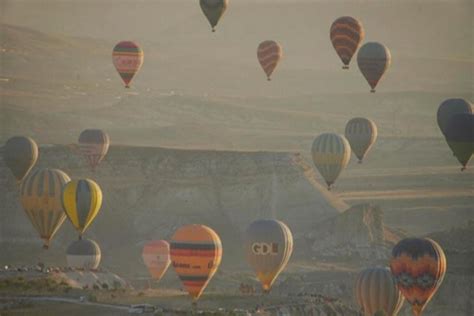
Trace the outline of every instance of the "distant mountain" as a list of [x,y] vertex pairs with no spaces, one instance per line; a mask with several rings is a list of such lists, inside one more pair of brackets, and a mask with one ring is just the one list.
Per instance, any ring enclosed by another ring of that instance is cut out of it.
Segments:
[[383,211],[378,207],[368,204],[360,204],[351,207],[341,214],[319,222],[315,224],[310,233],[305,234],[306,240],[310,245],[314,257],[319,259],[326,258],[330,258],[338,260],[350,260],[356,258],[363,261],[370,262],[377,262],[389,259],[391,249],[404,235],[386,226],[383,220]]

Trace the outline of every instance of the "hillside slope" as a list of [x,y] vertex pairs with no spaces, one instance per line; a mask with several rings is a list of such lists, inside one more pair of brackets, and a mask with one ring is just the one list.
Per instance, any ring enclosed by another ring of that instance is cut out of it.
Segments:
[[[103,190],[104,198],[102,209],[94,223],[85,235],[98,241],[104,253],[104,266],[126,272],[135,270],[138,264],[144,272],[140,256],[141,247],[146,240],[168,238],[181,224],[200,223],[213,227],[221,236],[224,246],[224,264],[243,265],[240,240],[247,225],[258,218],[278,218],[288,224],[297,240],[310,230],[313,223],[335,215],[346,209],[347,205],[322,187],[315,178],[314,171],[295,153],[193,151],[156,148],[112,146],[107,157],[96,173],[91,173],[72,146],[41,146],[38,167],[60,168],[74,178],[89,177],[97,181]],[[14,179],[1,161],[0,166],[0,200],[5,201],[0,207],[1,220],[0,239],[5,246],[25,243],[39,248],[40,244],[31,225],[22,211]],[[59,255],[74,237],[71,225],[66,222],[53,243],[53,252]],[[13,254],[10,258],[2,257],[2,261],[14,260],[19,254]],[[36,259],[39,249],[30,254],[29,260]]]

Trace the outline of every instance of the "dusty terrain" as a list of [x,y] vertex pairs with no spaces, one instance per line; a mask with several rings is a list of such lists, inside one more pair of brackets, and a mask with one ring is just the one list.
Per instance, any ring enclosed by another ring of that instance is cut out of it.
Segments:
[[[254,219],[271,216],[287,222],[295,237],[295,254],[276,284],[269,304],[292,301],[288,296],[300,293],[329,296],[344,301],[344,309],[353,304],[352,282],[358,270],[369,265],[385,264],[393,243],[403,236],[429,236],[441,242],[448,256],[448,276],[425,315],[470,315],[473,306],[472,229],[467,223],[474,218],[474,162],[462,173],[436,125],[436,108],[445,98],[462,97],[472,101],[474,92],[471,1],[415,1],[366,3],[363,7],[356,1],[284,1],[270,2],[235,1],[213,35],[195,4],[175,1],[121,1],[112,6],[109,0],[80,3],[52,0],[40,2],[29,1],[0,1],[0,143],[17,134],[33,136],[41,146],[38,167],[58,167],[73,177],[92,177],[102,186],[105,198],[102,210],[86,235],[99,243],[103,253],[102,268],[118,274],[133,285],[136,291],[118,298],[102,292],[96,293],[101,301],[115,303],[149,302],[176,308],[188,304],[176,275],[170,270],[160,284],[152,284],[154,290],[145,290],[149,285],[147,271],[140,258],[141,247],[149,239],[168,238],[178,226],[196,221],[214,227],[224,243],[224,263],[203,297],[203,307],[215,309],[219,307],[246,308],[255,305],[259,298],[241,297],[237,290],[241,281],[258,286],[243,258],[240,242],[244,228]],[[38,239],[20,206],[15,181],[0,160],[0,264],[31,265],[40,262],[55,266],[65,266],[65,249],[76,236],[66,221],[47,252],[42,251]],[[346,121],[355,116],[371,117],[379,127],[379,138],[363,165],[353,159],[331,192],[327,192],[319,175],[313,170],[309,151],[313,138],[324,131],[343,133]],[[328,40],[328,27],[334,18],[350,12],[364,21],[368,40],[383,40],[391,50],[394,64],[372,95],[354,63],[348,72],[343,72]],[[111,47],[121,39],[136,39],[145,50],[145,63],[129,91],[123,88],[110,59]],[[96,173],[90,172],[74,146],[82,129],[100,126],[110,134],[113,146]],[[259,41],[271,37],[283,43],[285,57],[269,85],[255,61],[255,50]],[[11,307],[8,315],[36,315],[46,308],[50,314],[81,313],[108,315],[103,307],[58,303],[30,302],[28,306]]]

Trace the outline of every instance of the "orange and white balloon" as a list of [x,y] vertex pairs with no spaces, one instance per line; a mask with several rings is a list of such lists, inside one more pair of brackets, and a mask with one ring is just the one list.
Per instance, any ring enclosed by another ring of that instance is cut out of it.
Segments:
[[170,246],[168,242],[164,240],[159,240],[146,243],[143,249],[142,256],[143,260],[149,271],[153,279],[160,280],[163,276],[167,270],[171,262],[170,257]]

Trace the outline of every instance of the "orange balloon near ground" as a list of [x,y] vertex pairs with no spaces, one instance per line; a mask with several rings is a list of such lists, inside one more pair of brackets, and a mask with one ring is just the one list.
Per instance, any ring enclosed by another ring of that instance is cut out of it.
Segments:
[[170,264],[170,246],[168,242],[164,240],[160,240],[156,241],[151,241],[145,244],[143,249],[142,256],[143,260],[149,271],[153,279],[160,280],[167,270]]
[[220,264],[222,256],[222,246],[221,241],[216,232],[207,226],[194,224],[181,227],[175,232],[170,243],[170,252],[172,264],[187,291],[194,301],[198,300],[207,285],[217,270]]
[[283,55],[282,48],[279,44],[272,40],[268,40],[263,42],[258,46],[257,55],[260,64],[266,74],[269,81],[271,80],[271,76],[277,66]]

